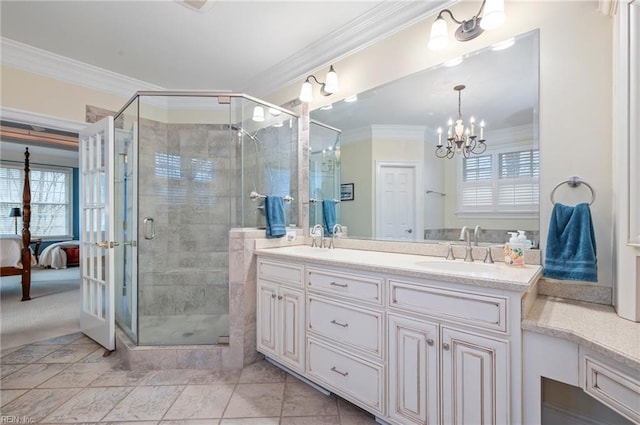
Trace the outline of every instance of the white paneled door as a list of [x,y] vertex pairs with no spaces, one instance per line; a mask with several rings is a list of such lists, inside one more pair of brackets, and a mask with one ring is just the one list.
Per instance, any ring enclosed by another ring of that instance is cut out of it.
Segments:
[[378,161],[376,173],[376,238],[396,240],[415,240],[419,235],[416,217],[416,188],[417,172],[416,165],[410,162],[384,162]]
[[114,156],[113,141],[113,117],[108,117],[86,128],[79,133],[80,198],[81,293],[80,324],[82,332],[112,352],[115,348],[114,252],[113,248],[118,244],[114,242],[114,220],[112,208],[114,204],[113,176]]

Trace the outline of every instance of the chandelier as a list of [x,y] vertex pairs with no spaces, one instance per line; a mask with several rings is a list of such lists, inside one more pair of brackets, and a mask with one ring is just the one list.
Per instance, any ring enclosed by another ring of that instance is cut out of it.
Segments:
[[453,88],[458,92],[458,115],[455,125],[450,117],[447,124],[448,128],[446,148],[442,143],[442,134],[443,130],[440,126],[437,131],[438,135],[438,141],[435,152],[437,157],[451,159],[457,154],[462,154],[465,158],[469,158],[473,154],[482,154],[486,149],[484,134],[484,121],[480,121],[480,133],[479,140],[475,134],[475,120],[473,116],[469,120],[470,127],[465,127],[462,119],[461,110],[461,92],[465,87],[465,85],[458,85]]

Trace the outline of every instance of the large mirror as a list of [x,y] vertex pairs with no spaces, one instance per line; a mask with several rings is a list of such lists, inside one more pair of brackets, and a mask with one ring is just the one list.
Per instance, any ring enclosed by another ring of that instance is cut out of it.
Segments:
[[[311,112],[312,123],[310,127],[311,165],[314,170],[324,161],[325,173],[314,173],[310,197],[317,197],[319,187],[324,188],[325,197],[343,198],[337,206],[337,221],[346,226],[348,237],[424,242],[459,239],[461,227],[467,226],[473,230],[478,226],[479,243],[504,243],[510,231],[524,230],[536,246],[539,239],[538,73],[538,31],[535,30],[454,60],[358,94],[355,101],[342,100],[331,105]],[[475,119],[473,130],[478,147],[465,158],[464,152],[455,152],[451,158],[440,158],[435,152],[440,139],[445,154],[450,120],[456,121],[459,112],[469,132],[471,116]],[[310,219],[310,226],[322,222],[318,211]],[[460,85],[466,86],[461,90],[453,90]],[[325,171],[336,170],[337,176]],[[477,141],[485,139],[484,147]]]

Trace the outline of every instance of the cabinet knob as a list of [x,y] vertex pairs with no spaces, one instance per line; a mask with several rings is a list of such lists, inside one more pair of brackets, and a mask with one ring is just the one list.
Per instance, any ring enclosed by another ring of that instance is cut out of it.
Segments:
[[450,349],[450,345],[447,343],[443,343],[443,346],[442,346],[445,351],[448,351]]
[[426,342],[427,342],[427,345],[432,346],[434,345],[434,340],[429,338]]
[[272,298],[276,298],[276,294],[272,294]]
[[282,296],[278,296],[278,299],[281,300],[284,298]]

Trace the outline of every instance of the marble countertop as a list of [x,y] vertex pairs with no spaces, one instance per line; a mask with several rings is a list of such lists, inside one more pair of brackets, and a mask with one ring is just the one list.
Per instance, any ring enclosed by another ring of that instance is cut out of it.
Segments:
[[532,284],[538,280],[542,272],[542,268],[537,265],[526,265],[522,267],[510,267],[501,262],[486,264],[480,261],[471,263],[460,260],[446,260],[441,257],[339,248],[333,249],[314,248],[304,245],[277,248],[261,249],[256,250],[256,254],[276,259],[305,261],[320,265],[344,267],[371,272],[386,273],[416,278],[437,280],[443,282],[457,283],[497,289],[521,292],[527,292]]
[[527,315],[522,322],[522,329],[566,339],[585,346],[635,370],[640,370],[640,324],[619,317],[612,306],[601,305],[539,295]]

